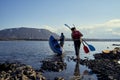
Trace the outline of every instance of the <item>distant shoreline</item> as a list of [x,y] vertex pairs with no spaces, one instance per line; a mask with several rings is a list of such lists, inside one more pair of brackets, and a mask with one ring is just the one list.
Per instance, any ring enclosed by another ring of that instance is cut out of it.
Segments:
[[[48,39],[0,39],[0,41],[48,41]],[[120,39],[85,39],[83,40],[90,41],[120,41]],[[72,41],[72,39],[65,39],[65,41]]]

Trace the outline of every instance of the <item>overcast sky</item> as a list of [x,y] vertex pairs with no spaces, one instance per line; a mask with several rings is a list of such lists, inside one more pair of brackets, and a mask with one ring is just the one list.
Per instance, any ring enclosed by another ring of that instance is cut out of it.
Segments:
[[66,37],[71,37],[70,34],[71,34],[70,30],[66,27],[65,28],[64,24],[67,24],[73,27],[72,23],[73,24],[74,24],[78,30],[82,32],[84,36],[84,38],[119,38],[120,40],[120,0],[0,0],[0,30],[8,28],[28,27],[33,28],[37,28],[39,29],[44,28],[56,33],[60,35],[61,32],[63,32]]

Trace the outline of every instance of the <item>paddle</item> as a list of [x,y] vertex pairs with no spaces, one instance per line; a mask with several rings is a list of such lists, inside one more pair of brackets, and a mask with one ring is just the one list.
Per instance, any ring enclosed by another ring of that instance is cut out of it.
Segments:
[[70,26],[67,25],[67,24],[63,24],[67,27],[71,30]]
[[[88,47],[86,46],[85,45],[82,40],[83,48],[85,53],[88,53],[89,51]],[[71,30],[70,26],[67,25],[67,24],[63,24],[70,29]],[[73,26],[74,26],[74,25],[73,24]]]
[[89,44],[84,40],[82,39],[85,43],[85,45],[86,43],[91,51],[95,51],[95,47]]
[[83,48],[85,53],[89,53],[89,50],[87,46],[86,47],[83,41],[82,40]]

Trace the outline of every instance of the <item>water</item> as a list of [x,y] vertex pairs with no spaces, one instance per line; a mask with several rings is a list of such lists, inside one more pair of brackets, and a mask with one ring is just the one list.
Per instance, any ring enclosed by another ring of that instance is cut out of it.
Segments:
[[[30,65],[34,68],[36,69],[40,69],[41,64],[40,61],[45,60],[47,58],[51,57],[55,55],[56,54],[52,52],[49,46],[49,45],[48,41],[0,41],[0,61],[1,63],[7,61],[12,62],[16,62],[16,61]],[[66,60],[68,56],[74,56],[75,58],[74,49],[73,42],[71,41],[66,41],[64,47],[65,53],[64,60],[67,64],[67,66],[66,70],[64,70],[60,72],[46,72],[42,74],[52,80],[55,76],[60,76],[65,78],[66,79],[67,79],[73,76],[76,63],[72,61],[69,62]],[[84,57],[88,57],[90,59],[94,59],[93,54],[98,53],[99,53],[103,50],[108,49],[112,50],[112,49],[117,46],[112,46],[112,44],[120,44],[120,42],[94,42],[88,41],[88,43],[94,45],[94,46],[96,49],[96,51],[91,52],[88,54],[84,53],[83,46],[82,44],[81,47],[80,52],[80,56],[83,60]],[[79,67],[80,71],[80,74],[82,74],[85,69],[86,71],[86,69],[90,71],[90,69],[89,69],[85,66],[80,65]],[[95,74],[93,75],[95,79],[97,79]]]

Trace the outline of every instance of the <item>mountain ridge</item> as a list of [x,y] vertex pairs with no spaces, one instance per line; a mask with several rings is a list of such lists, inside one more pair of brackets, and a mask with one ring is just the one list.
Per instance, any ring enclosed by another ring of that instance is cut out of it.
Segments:
[[42,29],[32,28],[22,27],[18,27],[20,28],[11,28],[0,30],[0,40],[23,40],[21,39],[26,40],[48,40],[50,36],[51,35],[52,35],[56,38],[59,38],[59,35],[46,29]]

